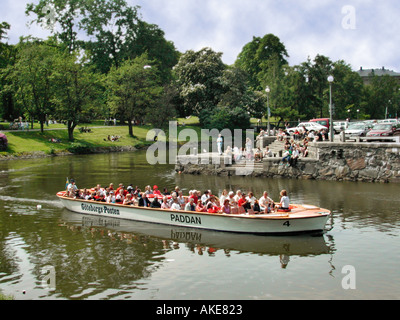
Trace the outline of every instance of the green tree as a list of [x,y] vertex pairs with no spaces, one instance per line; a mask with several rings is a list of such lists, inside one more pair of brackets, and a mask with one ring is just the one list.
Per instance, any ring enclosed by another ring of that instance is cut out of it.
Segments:
[[154,104],[150,104],[146,111],[145,121],[152,124],[154,128],[167,129],[168,127],[169,121],[177,116],[178,90],[173,83],[163,85],[163,89],[161,94],[157,98]]
[[19,46],[16,63],[8,69],[9,75],[12,85],[12,89],[15,94],[17,101],[23,105],[26,112],[30,115],[31,119],[36,118],[40,121],[41,132],[43,132],[44,124],[46,120],[46,116],[52,114],[54,107],[52,101],[54,90],[52,79],[53,74],[55,70],[55,62],[57,54],[59,54],[58,48],[48,43],[34,42],[21,42]]
[[326,104],[326,98],[327,90],[329,90],[329,84],[327,80],[328,76],[332,73],[333,63],[329,58],[322,55],[317,55],[311,63],[310,59],[309,59],[301,65],[302,70],[304,75],[307,79],[307,84],[309,88],[310,95],[309,96],[309,107],[311,110],[312,117],[324,117],[324,109],[328,113],[328,108],[329,100]]
[[11,66],[15,63],[16,55],[16,48],[14,45],[10,45],[6,42],[2,42],[7,39],[7,32],[10,28],[9,24],[3,21],[0,25],[0,117],[4,117],[11,121],[21,115],[22,111],[18,104],[15,103],[15,101],[9,76],[9,66]]
[[248,82],[252,88],[258,90],[263,90],[261,82],[270,67],[269,60],[273,59],[278,62],[279,68],[287,63],[286,58],[289,56],[284,45],[277,36],[271,34],[267,34],[261,38],[259,37],[253,37],[253,40],[245,45],[239,54],[235,63],[236,66],[247,72],[249,76]]
[[179,89],[180,98],[182,99],[182,107],[180,116],[199,115],[202,110],[213,108],[218,104],[220,95],[222,92],[221,77],[226,67],[221,58],[222,53],[218,53],[209,48],[204,48],[197,52],[190,50],[182,55],[174,69],[174,71]]
[[400,86],[395,78],[388,75],[379,76],[375,75],[372,75],[372,79],[370,85],[365,86],[364,96],[365,102],[364,104],[366,113],[373,119],[380,119],[390,117],[394,117],[399,114],[400,110]]
[[84,117],[95,107],[94,104],[99,101],[101,93],[101,77],[93,72],[90,67],[86,66],[84,59],[80,60],[76,54],[62,54],[58,55],[54,65],[54,72],[51,79],[54,86],[54,96],[52,100],[55,107],[55,115],[66,121],[69,140],[73,142],[74,138],[73,133],[75,128]]
[[[362,115],[365,111],[362,103],[363,91],[363,83],[361,78],[357,72],[352,71],[351,66],[347,64],[342,60],[333,63],[333,69],[332,74],[334,78],[334,81],[332,85],[332,96],[334,107],[334,119],[347,119],[349,116],[354,117],[358,114],[356,110],[361,110],[358,112]],[[326,91],[325,100],[328,108],[329,97],[329,93],[327,89]],[[324,114],[328,116],[329,112]],[[348,111],[348,110],[350,110],[350,116]]]
[[37,16],[30,21],[31,24],[36,23],[51,31],[52,34],[66,47],[68,52],[71,53],[81,48],[82,41],[78,37],[79,31],[83,30],[80,22],[85,13],[86,4],[91,2],[90,1],[82,0],[39,0],[38,4],[30,3],[27,4],[25,12],[27,16],[33,14]]
[[301,116],[299,111],[301,107],[300,105],[301,99],[300,101],[301,90],[304,83],[301,74],[297,71],[297,67],[291,67],[287,65],[280,67],[280,63],[275,59],[270,60],[270,65],[267,72],[264,77],[264,81],[263,85],[270,88],[270,102],[271,114],[279,119],[278,125],[285,120],[296,120]]
[[149,60],[145,54],[132,60],[127,60],[118,68],[113,66],[107,77],[108,97],[108,101],[110,108],[122,118],[128,121],[129,135],[133,136],[132,122],[136,120],[142,122],[146,115],[146,111],[151,107],[162,92],[161,82],[158,73],[157,67],[153,65],[152,61]]

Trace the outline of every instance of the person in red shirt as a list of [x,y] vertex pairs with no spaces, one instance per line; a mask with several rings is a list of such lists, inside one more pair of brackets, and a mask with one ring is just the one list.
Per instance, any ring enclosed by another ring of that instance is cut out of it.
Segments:
[[246,213],[248,211],[246,210],[251,208],[250,204],[246,198],[246,197],[245,193],[243,193],[241,198],[238,200],[238,204],[239,208],[241,206],[245,209]]
[[157,195],[161,195],[161,193],[158,189],[158,187],[159,186],[155,185],[153,187],[153,194]]
[[190,198],[188,199],[192,198],[194,199],[194,203],[197,204],[198,202],[197,192],[196,190],[192,190],[188,193],[190,194],[188,198]]

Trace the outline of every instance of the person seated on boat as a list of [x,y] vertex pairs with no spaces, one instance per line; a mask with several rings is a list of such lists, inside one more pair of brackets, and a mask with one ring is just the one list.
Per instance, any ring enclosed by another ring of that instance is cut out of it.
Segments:
[[123,203],[125,197],[124,194],[124,189],[121,189],[120,187],[119,192],[116,193],[116,203]]
[[243,208],[247,213],[247,210],[251,208],[251,206],[249,202],[246,198],[246,195],[244,193],[240,196],[242,197],[238,200],[238,208],[243,207]]
[[254,206],[253,204],[252,208],[256,215],[257,214],[258,214],[262,212],[261,208],[260,207],[259,203],[257,199],[254,200]]
[[211,207],[215,209],[217,212],[219,208],[219,205],[215,196],[210,196],[209,200],[208,200],[206,205],[208,209],[210,204],[211,204]]
[[139,191],[137,196],[138,200],[138,206],[142,207],[146,207],[148,206],[147,203],[147,199],[144,195],[144,193],[140,192]]
[[181,210],[181,207],[179,203],[177,198],[174,198],[174,199],[170,207],[173,210]]
[[158,189],[158,187],[159,186],[155,185],[153,187],[153,194],[156,195],[161,195],[161,193]]
[[168,191],[166,187],[164,187],[163,191],[163,195],[170,195],[170,193]]
[[161,205],[156,196],[155,198],[154,196],[153,200],[150,205],[151,208],[161,208]]
[[202,199],[198,199],[198,201],[196,207],[196,211],[199,212],[206,212],[207,210],[206,206],[204,206],[201,200]]
[[163,198],[163,201],[161,205],[161,209],[170,209],[170,206],[168,202],[168,199],[165,195]]
[[94,188],[98,196],[101,196],[104,192],[105,194],[105,191],[101,186],[100,184],[97,184],[95,188]]
[[206,205],[207,201],[208,201],[210,196],[209,195],[209,191],[207,190],[206,189],[201,197],[201,200],[204,205]]
[[228,197],[228,192],[225,188],[222,192],[221,196],[219,197],[220,205],[222,206],[224,203],[225,199],[229,198]]
[[153,194],[153,192],[150,185],[147,185],[145,188],[145,192],[144,192],[146,196],[152,194]]
[[115,193],[116,195],[120,194],[120,190],[122,189],[124,197],[127,193],[127,189],[126,191],[123,183],[120,183],[118,188],[116,189]]
[[268,196],[268,192],[264,190],[263,195],[259,200],[259,205],[262,212],[269,213],[273,209],[275,205],[273,200]]
[[114,190],[114,184],[112,183],[110,183],[108,189],[109,187],[109,191]]
[[183,195],[183,194],[182,190],[179,190],[177,198],[182,210],[184,209],[187,201]]
[[234,199],[238,204],[238,201],[242,198],[242,194],[241,190],[237,190],[236,193],[235,197],[234,195]]
[[177,194],[174,190],[172,193],[171,191],[171,197],[168,202],[169,202],[170,207],[176,198],[177,200]]
[[130,205],[135,206],[139,206],[139,204],[138,193],[136,192],[134,193],[132,193],[132,204]]
[[231,190],[228,194],[228,195],[227,199],[229,200],[230,207],[231,206],[237,205],[237,201],[235,199],[235,193],[232,191]]
[[105,195],[104,193],[100,193],[97,198],[96,201],[101,202],[106,202]]
[[81,199],[85,199],[85,201],[88,194],[89,196],[89,193],[87,189],[85,188],[80,192],[79,197]]
[[207,212],[210,213],[217,213],[218,211],[218,207],[212,206],[214,205],[210,202],[208,202],[208,204],[206,206]]
[[277,211],[280,212],[289,212],[291,211],[290,206],[290,201],[288,195],[287,197],[287,192],[286,190],[282,190],[280,193],[281,198],[280,199],[280,204],[279,202]]
[[256,200],[257,200],[255,196],[254,198],[254,194],[251,192],[249,192],[246,198],[246,199],[249,203],[251,207],[253,207]]
[[109,203],[114,203],[116,202],[115,195],[113,190],[110,190],[107,196],[107,193],[106,196],[106,202]]
[[196,211],[196,206],[194,202],[194,198],[189,198],[189,202],[187,203],[186,204],[184,208],[185,211]]
[[123,202],[123,205],[132,205],[132,194],[128,193],[125,198]]
[[78,189],[75,183],[75,180],[73,179],[71,179],[70,182],[67,187],[67,193],[69,197],[74,198],[76,196],[76,192]]
[[229,201],[229,200],[230,199],[226,198],[223,203],[223,205],[221,209],[222,213],[226,214],[230,214],[231,212],[231,207]]
[[195,190],[191,190],[190,189],[188,198],[190,201],[190,198],[193,198],[194,200],[194,204],[196,205],[198,200],[197,191]]

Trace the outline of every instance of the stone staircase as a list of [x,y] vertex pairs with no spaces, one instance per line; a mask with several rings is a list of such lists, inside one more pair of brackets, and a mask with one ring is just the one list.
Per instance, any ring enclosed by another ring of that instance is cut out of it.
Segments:
[[282,151],[283,154],[284,146],[284,141],[275,140],[275,141],[268,145],[268,148],[273,152],[271,153],[276,154],[276,157],[279,157],[279,151]]

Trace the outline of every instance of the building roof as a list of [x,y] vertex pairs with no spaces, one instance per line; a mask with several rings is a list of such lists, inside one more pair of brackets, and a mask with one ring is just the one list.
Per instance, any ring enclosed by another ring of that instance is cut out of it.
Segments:
[[369,77],[371,74],[372,73],[376,75],[377,76],[381,76],[386,75],[400,77],[400,73],[395,72],[391,70],[386,69],[383,67],[379,69],[364,69],[361,67],[359,68],[361,69],[356,72],[362,77]]

